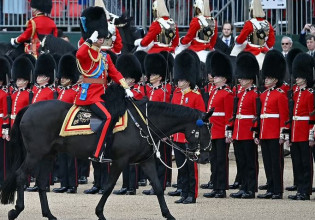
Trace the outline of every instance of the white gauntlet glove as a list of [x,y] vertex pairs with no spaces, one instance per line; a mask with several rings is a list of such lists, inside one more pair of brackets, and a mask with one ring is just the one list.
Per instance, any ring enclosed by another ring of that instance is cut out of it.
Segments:
[[126,90],[125,88],[126,96],[127,97],[128,97],[132,98],[134,95],[132,92],[128,87]]
[[309,130],[309,141],[314,141],[314,130]]
[[140,44],[142,40],[142,38],[138,39],[134,41],[134,46],[140,46]]
[[91,35],[89,39],[94,43],[97,42],[98,38],[98,31],[94,31],[92,35]]
[[17,47],[18,45],[16,42],[16,38],[11,38],[11,42],[10,40],[12,46]]

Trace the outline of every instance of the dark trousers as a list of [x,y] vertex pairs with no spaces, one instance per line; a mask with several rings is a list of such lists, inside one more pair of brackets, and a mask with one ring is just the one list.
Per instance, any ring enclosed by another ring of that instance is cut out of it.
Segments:
[[5,141],[0,137],[0,184],[1,186],[4,181],[6,177],[7,166],[6,149],[7,142]]
[[216,139],[212,140],[212,148],[211,150],[213,154],[214,165],[215,165],[213,169],[213,189],[216,190],[226,190],[230,187],[228,186],[229,176],[229,161],[228,154],[229,144],[225,144],[225,140],[224,138],[222,139]]
[[234,141],[234,148],[237,153],[238,158],[239,168],[238,172],[241,177],[241,190],[255,192],[257,192],[258,188],[257,184],[258,180],[258,157],[257,146],[254,142],[253,140],[242,140],[238,141]]
[[[180,170],[181,170],[182,192],[182,196],[185,197],[190,196],[194,198],[197,198],[198,194],[198,170],[197,163],[191,161],[187,159],[186,163],[185,164]],[[181,148],[181,149],[185,150],[188,148],[188,144],[181,143],[177,143],[175,144]],[[175,158],[178,155],[182,155],[180,160],[183,162],[185,161],[185,155],[184,155],[177,150],[177,154],[175,154]],[[180,163],[179,166],[180,166],[184,163]]]
[[[156,158],[156,163],[157,171],[160,183],[164,191],[166,187],[167,175],[167,169],[168,169],[165,165],[161,163],[160,159]],[[166,165],[167,163],[167,157],[166,148],[170,147],[168,146],[162,142],[161,141],[159,149],[161,158]]]
[[90,161],[87,159],[77,159],[78,167],[78,176],[79,178],[83,176],[87,177],[89,176],[90,168]]
[[127,188],[129,190],[133,189],[137,189],[138,187],[138,165],[132,164],[130,165],[128,165],[123,171],[123,183],[122,188]]
[[291,155],[293,167],[297,170],[297,175],[296,177],[297,181],[298,193],[304,193],[309,195],[312,194],[313,171],[313,160],[312,149],[313,148],[309,147],[309,143],[308,141],[306,142],[293,142],[291,148]]
[[234,149],[234,153],[236,162],[236,166],[237,170],[236,175],[234,182],[238,182],[238,183],[242,184],[242,180],[244,178],[242,177],[243,171],[245,168],[245,164],[243,160],[242,162],[242,155],[239,154],[241,154],[240,149],[233,144]]
[[100,163],[92,162],[92,163],[94,170],[94,186],[100,189],[104,188],[106,181],[107,183],[108,176],[110,169],[110,163]]
[[[175,162],[177,167],[181,167],[183,164],[186,158],[185,155],[178,150],[176,149],[174,149],[175,158]],[[183,183],[183,179],[184,173],[183,175],[184,170],[182,169],[178,169],[177,182],[177,189],[182,189],[184,188]],[[180,143],[175,143],[178,145],[180,145]]]
[[261,140],[261,145],[263,161],[267,180],[268,186],[267,192],[278,193],[283,193],[283,166],[284,162],[283,155],[283,146],[279,144],[279,139],[263,139],[265,140]]
[[78,172],[77,165],[77,161],[75,157],[71,156],[66,153],[60,153],[58,158],[59,162],[59,172],[61,180],[61,187],[77,187],[78,183],[78,179],[77,170]]

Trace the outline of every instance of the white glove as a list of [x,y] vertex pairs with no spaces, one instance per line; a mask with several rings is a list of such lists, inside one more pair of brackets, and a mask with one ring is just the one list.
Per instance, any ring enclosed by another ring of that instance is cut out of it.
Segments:
[[112,36],[112,41],[114,42],[116,40],[116,36]]
[[12,46],[17,46],[17,44],[15,40],[17,39],[15,38],[11,38],[11,42],[10,40]]
[[132,98],[134,95],[132,92],[128,87],[126,90],[125,88],[126,96],[127,97],[128,97]]
[[89,39],[94,43],[97,42],[98,38],[98,31],[94,31],[94,32],[90,37]]
[[108,30],[112,35],[116,32],[116,28],[115,25],[109,22],[108,23]]
[[142,40],[142,38],[138,39],[134,41],[134,46],[140,46],[140,44]]

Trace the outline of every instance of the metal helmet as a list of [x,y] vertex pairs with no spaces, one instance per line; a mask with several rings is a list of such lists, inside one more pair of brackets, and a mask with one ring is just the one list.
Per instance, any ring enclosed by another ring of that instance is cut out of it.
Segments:
[[163,0],[154,0],[153,4],[152,5],[152,9],[154,17],[158,18],[163,17],[169,17],[169,13],[165,4],[165,1]]
[[261,0],[252,0],[250,4],[250,11],[252,18],[258,18],[256,17],[262,18],[260,17],[265,17],[265,12],[264,12],[262,7]]
[[202,0],[195,0],[194,3],[193,7],[195,8],[195,12],[197,16],[197,9],[199,9],[202,15],[203,13],[204,15],[204,1]]

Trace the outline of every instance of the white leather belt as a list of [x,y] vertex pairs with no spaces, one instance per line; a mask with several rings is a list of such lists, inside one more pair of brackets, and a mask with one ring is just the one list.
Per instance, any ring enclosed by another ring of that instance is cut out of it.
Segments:
[[268,118],[279,118],[279,114],[261,114],[260,117],[261,119]]
[[1,119],[3,117],[3,113],[1,113],[0,116]]
[[237,114],[236,117],[238,119],[253,119],[256,117],[253,115],[245,115]]
[[[200,43],[208,44],[210,41],[210,40],[207,41],[196,38],[193,39]],[[211,38],[210,37],[210,39],[211,39]]]
[[16,119],[16,115],[11,115],[10,118],[14,120]]
[[306,121],[310,120],[310,117],[308,116],[293,116],[292,119],[296,121],[300,121],[298,120],[302,121]]
[[162,47],[170,47],[173,45],[171,44],[165,44],[158,42],[154,42],[154,44],[159,46]]
[[265,47],[265,44],[261,46],[260,45],[256,45],[251,43],[247,43],[252,47],[259,48]]
[[225,112],[215,112],[211,115],[214,116],[225,116]]

